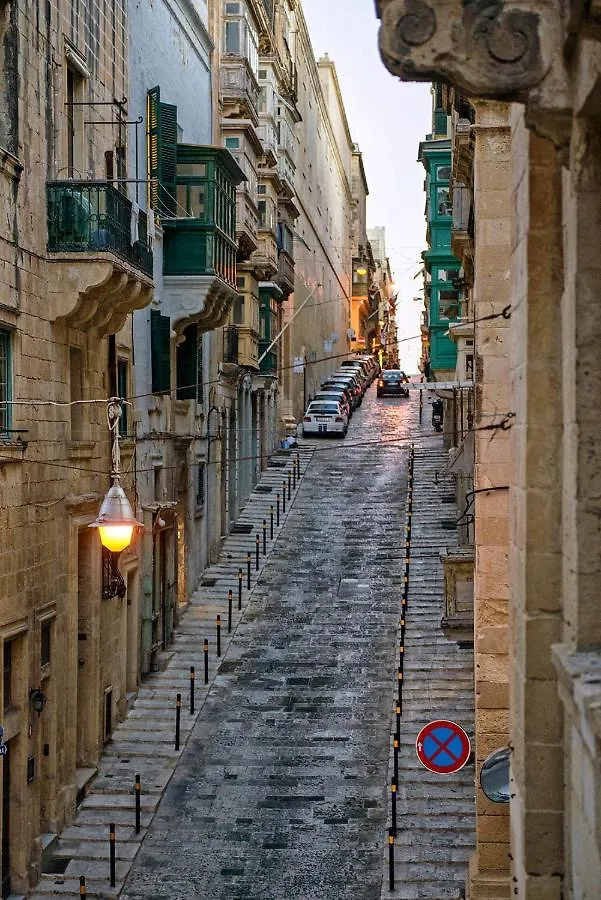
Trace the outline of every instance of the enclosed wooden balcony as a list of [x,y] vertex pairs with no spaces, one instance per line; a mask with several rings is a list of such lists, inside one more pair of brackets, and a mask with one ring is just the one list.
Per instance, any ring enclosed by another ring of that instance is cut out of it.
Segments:
[[246,178],[229,151],[219,147],[177,144],[176,215],[163,219],[164,242],[163,249],[164,305],[178,334],[189,324],[196,322],[202,330],[211,330],[225,323],[236,292],[236,186]]
[[48,261],[52,264],[49,291],[52,319],[65,321],[69,326],[96,330],[101,336],[117,332],[123,325],[128,314],[149,304],[152,296],[153,257],[147,242],[146,216],[142,213],[132,218],[132,205],[129,199],[107,181],[53,181],[47,184]]

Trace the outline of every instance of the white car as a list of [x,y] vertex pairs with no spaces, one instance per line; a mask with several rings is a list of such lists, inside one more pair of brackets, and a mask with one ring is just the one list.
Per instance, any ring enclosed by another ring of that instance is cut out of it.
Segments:
[[313,401],[308,406],[303,419],[303,435],[320,434],[331,434],[344,437],[348,429],[348,418],[337,401]]

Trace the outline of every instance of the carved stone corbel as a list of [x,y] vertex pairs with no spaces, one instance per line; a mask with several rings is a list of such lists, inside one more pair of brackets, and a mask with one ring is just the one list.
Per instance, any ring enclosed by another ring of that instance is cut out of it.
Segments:
[[543,0],[445,0],[377,0],[381,16],[380,49],[384,63],[391,72],[406,80],[448,80],[468,95],[501,99],[524,100],[529,89],[541,83],[553,64],[553,53],[558,49],[548,39],[555,29],[548,25],[558,14],[553,12],[553,5]]

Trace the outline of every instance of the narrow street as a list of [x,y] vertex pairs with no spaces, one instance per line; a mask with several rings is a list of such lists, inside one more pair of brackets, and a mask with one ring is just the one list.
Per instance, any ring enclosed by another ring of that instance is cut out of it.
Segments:
[[386,823],[386,790],[399,606],[400,562],[381,561],[378,551],[382,544],[399,543],[405,504],[407,452],[404,442],[374,443],[408,437],[410,404],[399,400],[376,401],[373,387],[354,417],[346,441],[320,441],[286,523],[240,625],[128,879],[124,894],[129,898],[175,897],[332,898],[375,898],[380,892],[383,837]]

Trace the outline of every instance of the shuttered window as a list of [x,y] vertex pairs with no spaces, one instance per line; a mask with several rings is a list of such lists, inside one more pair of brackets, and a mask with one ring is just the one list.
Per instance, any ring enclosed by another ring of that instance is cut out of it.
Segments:
[[192,399],[201,404],[203,397],[203,375],[202,332],[198,331],[196,324],[192,324],[184,330],[184,341],[177,346],[177,399]]
[[164,316],[157,310],[151,310],[151,355],[152,377],[152,393],[169,393],[171,384],[170,379],[170,316]]
[[177,212],[176,195],[177,120],[177,106],[160,102],[160,89],[156,86],[147,93],[147,150],[149,189],[148,203],[159,217],[172,217],[183,214]]
[[4,431],[5,433],[11,428],[11,408],[10,404],[11,396],[11,357],[10,332],[0,328],[0,436]]

